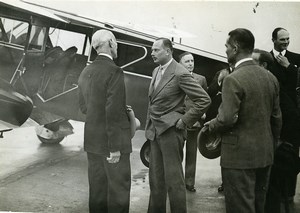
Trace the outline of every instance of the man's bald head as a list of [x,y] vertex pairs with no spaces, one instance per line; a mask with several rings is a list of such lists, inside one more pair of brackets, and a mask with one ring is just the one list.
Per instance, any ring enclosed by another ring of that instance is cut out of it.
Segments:
[[103,53],[109,54],[110,55],[114,58],[118,57],[117,56],[117,46],[116,39],[113,33],[110,31],[103,29],[102,29],[95,32],[92,37],[92,45],[97,52],[98,54]]

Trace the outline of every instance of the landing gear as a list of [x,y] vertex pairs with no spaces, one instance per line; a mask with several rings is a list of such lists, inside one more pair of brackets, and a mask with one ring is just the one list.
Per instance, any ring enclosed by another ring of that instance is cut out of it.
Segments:
[[37,134],[38,139],[42,142],[40,143],[47,144],[58,144],[66,137],[63,137],[55,139],[47,139],[42,137],[38,135]]
[[65,119],[60,119],[50,123],[41,126],[37,126],[36,129],[37,136],[40,141],[45,144],[57,144],[61,142],[67,135],[73,134],[73,128],[71,124]]

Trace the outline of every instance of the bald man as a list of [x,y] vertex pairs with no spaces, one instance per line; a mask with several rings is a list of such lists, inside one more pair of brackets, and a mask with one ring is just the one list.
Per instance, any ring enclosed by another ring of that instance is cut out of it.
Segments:
[[98,55],[94,62],[83,70],[79,78],[79,103],[81,111],[86,115],[84,134],[84,149],[87,153],[88,163],[89,195],[89,209],[91,213],[97,212],[106,213],[106,212],[121,213],[129,212],[130,189],[131,185],[130,154],[132,151],[130,125],[126,110],[126,97],[123,70],[114,63],[113,58],[117,58],[117,44],[115,36],[110,31],[104,30],[99,30],[92,36],[92,46],[96,50]]

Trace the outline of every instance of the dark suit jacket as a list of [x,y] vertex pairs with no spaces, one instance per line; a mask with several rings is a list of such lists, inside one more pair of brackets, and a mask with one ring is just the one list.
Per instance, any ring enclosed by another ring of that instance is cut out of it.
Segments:
[[131,144],[130,125],[126,110],[126,99],[124,77],[123,70],[117,66],[115,64],[112,60],[105,56],[97,56],[94,62],[83,70],[79,78],[79,101],[81,111],[86,114],[85,130],[84,135],[84,147],[85,151],[93,153],[107,156],[110,152],[121,151],[121,153],[130,153],[132,150]]
[[289,60],[290,64],[288,68],[281,66],[276,60],[272,51],[270,52],[274,58],[275,63],[271,67],[271,71],[277,78],[280,84],[280,105],[282,113],[283,124],[281,134],[281,139],[291,143],[296,146],[300,146],[300,111],[297,107],[296,91],[297,81],[297,73],[300,66],[300,55],[292,52],[286,51],[285,57]]
[[274,152],[274,138],[279,138],[281,126],[281,113],[279,103],[279,84],[275,77],[268,71],[257,65],[252,61],[248,61],[241,64],[229,75],[223,80],[222,95],[222,102],[217,117],[211,121],[209,126],[212,131],[221,131],[222,133],[221,166],[225,168],[242,169],[248,169],[261,168],[272,164]]
[[205,77],[201,75],[194,73],[192,74],[193,78],[197,81],[195,82],[198,82],[205,91],[207,91],[207,82]]
[[228,67],[227,69],[223,69],[217,72],[216,73],[209,86],[207,90],[207,92],[210,97],[212,101],[212,102],[207,112],[206,113],[206,117],[205,121],[209,121],[214,118],[215,118],[218,113],[218,109],[222,101],[221,95],[222,83],[221,81],[219,85],[219,76],[221,73],[222,72],[226,70],[230,73],[231,72]]
[[[163,76],[156,89],[154,89],[154,80],[158,71],[158,67],[154,69],[149,89],[149,102],[146,126],[146,138],[150,140],[154,140],[156,134],[160,135],[169,128],[175,125],[177,121],[181,118],[186,125],[190,127],[205,113],[211,101],[208,95],[204,90],[193,78],[187,70],[173,59],[171,63],[165,71]],[[186,113],[184,107],[184,101],[186,95],[195,103]]]
[[285,55],[290,63],[290,65],[286,68],[280,65],[276,60],[274,56],[273,51],[271,51],[271,53],[274,58],[274,63],[270,70],[277,78],[280,84],[281,88],[295,103],[296,105],[296,94],[297,76],[298,69],[300,66],[300,55],[289,51],[286,51]]

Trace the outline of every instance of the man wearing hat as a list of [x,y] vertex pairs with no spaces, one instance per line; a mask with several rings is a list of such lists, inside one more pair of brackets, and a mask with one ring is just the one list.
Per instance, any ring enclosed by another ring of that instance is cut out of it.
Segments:
[[273,162],[275,141],[279,138],[281,127],[281,113],[279,103],[279,84],[275,77],[269,72],[258,65],[252,60],[251,55],[254,48],[254,36],[248,29],[239,28],[230,32],[225,45],[228,62],[234,64],[234,71],[224,79],[222,90],[222,102],[216,118],[206,123],[210,132],[218,132],[222,133],[221,163],[226,209],[227,213],[237,213],[246,212],[251,213],[264,212],[264,207],[271,166]]

